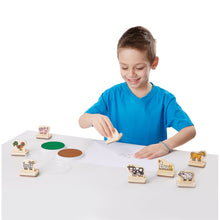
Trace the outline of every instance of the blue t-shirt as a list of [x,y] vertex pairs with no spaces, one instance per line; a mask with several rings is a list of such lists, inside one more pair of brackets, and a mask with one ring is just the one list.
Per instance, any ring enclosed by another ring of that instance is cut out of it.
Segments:
[[108,116],[115,128],[123,135],[120,142],[142,145],[146,145],[155,144],[167,139],[167,128],[172,127],[178,131],[185,127],[193,125],[193,124],[188,116],[177,103],[174,95],[163,89],[152,84],[153,86],[150,92],[145,96],[141,98],[136,97],[131,91],[126,82],[114,86],[103,93],[100,97],[97,103],[87,110],[86,113],[95,114],[102,114]]

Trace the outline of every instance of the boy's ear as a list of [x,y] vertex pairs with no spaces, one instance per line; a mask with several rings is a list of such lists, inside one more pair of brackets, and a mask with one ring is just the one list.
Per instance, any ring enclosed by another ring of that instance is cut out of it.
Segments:
[[155,70],[159,62],[159,57],[155,57],[155,59],[154,60],[151,68],[154,70]]

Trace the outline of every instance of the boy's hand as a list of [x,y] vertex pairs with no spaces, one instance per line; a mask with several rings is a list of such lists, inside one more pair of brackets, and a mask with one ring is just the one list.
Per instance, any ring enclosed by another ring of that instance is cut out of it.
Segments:
[[107,137],[111,137],[112,139],[113,135],[113,134],[115,130],[109,118],[106,116],[99,114],[93,114],[91,120],[93,127],[95,127],[95,128],[101,135]]
[[137,158],[141,159],[144,158],[152,159],[163,156],[169,153],[169,150],[161,143],[157,143],[159,144],[148,145],[150,146],[145,147],[136,153],[135,154],[134,156]]

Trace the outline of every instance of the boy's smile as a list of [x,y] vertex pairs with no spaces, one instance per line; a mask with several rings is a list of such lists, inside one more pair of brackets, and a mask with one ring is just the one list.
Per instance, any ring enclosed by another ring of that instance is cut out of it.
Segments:
[[129,84],[133,85],[137,84],[140,80],[140,78],[135,79],[137,78],[132,79],[134,78],[128,78],[128,80]]
[[120,70],[122,78],[123,78],[132,92],[138,97],[142,97],[146,95],[151,90],[152,86],[149,81],[149,77],[151,68],[151,66],[148,60],[147,61],[146,51],[141,51],[136,49],[130,48],[120,48],[118,53],[118,57],[120,66]]

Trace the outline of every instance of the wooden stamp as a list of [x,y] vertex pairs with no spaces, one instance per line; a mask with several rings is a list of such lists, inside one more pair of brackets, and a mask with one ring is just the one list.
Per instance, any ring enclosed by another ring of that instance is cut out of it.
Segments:
[[26,141],[22,140],[15,140],[12,142],[13,148],[13,149],[11,153],[12,156],[24,156],[30,151],[26,149]]
[[39,174],[39,170],[37,169],[35,169],[36,161],[32,160],[24,160],[23,163],[23,167],[21,171],[20,172],[20,176],[26,176],[35,177]]
[[49,133],[50,131],[50,127],[48,126],[39,126],[39,132],[36,137],[36,138],[41,139],[50,139],[52,136],[53,135]]
[[129,171],[128,182],[131,183],[146,183],[146,176],[144,174],[144,169],[143,167],[139,167],[134,165],[130,165],[130,163],[127,167],[128,171]]
[[206,157],[206,153],[205,151],[202,151],[198,152],[191,152],[190,155],[190,159],[188,163],[189,166],[201,167],[205,167],[206,163],[204,160],[205,155]]
[[194,179],[195,175],[193,172],[189,171],[184,171],[182,170],[178,172],[178,175],[179,177],[176,182],[177,184],[177,186],[182,187],[194,187],[196,186],[195,181]]
[[159,176],[174,177],[175,173],[174,164],[170,163],[165,160],[161,159],[158,159],[158,168],[157,175]]
[[115,133],[114,131],[113,136],[111,139],[109,136],[105,142],[107,144],[109,144],[117,141],[120,140],[123,135],[122,133],[118,133],[117,129],[115,127]]

